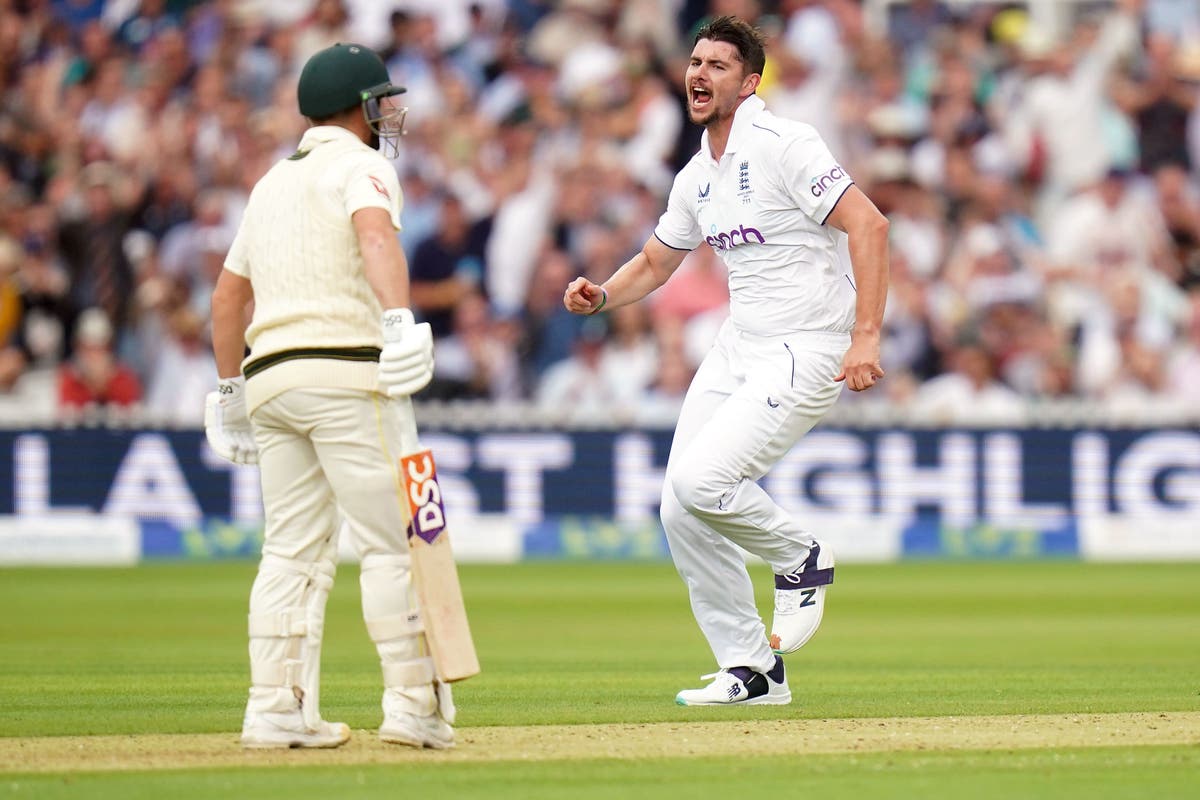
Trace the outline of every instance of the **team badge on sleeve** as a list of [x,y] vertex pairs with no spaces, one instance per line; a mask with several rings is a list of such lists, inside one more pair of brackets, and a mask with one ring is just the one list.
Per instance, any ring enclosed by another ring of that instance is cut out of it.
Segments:
[[386,199],[390,201],[390,194],[384,183],[372,174],[369,179],[377,192]]

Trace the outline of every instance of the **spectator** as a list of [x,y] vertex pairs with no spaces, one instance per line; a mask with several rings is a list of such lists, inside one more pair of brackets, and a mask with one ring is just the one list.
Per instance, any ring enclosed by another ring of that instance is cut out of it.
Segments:
[[217,371],[210,344],[205,333],[205,319],[190,307],[179,307],[168,317],[164,339],[156,363],[152,364],[151,377],[144,407],[156,422],[175,425],[202,426],[205,397],[217,380]]
[[659,428],[672,429],[677,421],[683,401],[694,374],[694,370],[680,346],[680,342],[676,341],[674,346],[667,345],[659,350],[653,381],[637,401],[634,421],[640,425]]
[[687,256],[673,277],[652,298],[653,317],[657,325],[669,318],[684,323],[703,313],[724,308],[728,303],[728,281],[723,264],[709,245],[702,245]]
[[574,341],[581,327],[579,318],[564,309],[561,302],[562,288],[575,270],[570,258],[560,250],[547,249],[538,263],[522,320],[523,336],[519,349],[526,372],[527,385],[536,386],[547,369],[554,364],[570,357]]
[[1165,164],[1154,173],[1154,182],[1158,211],[1165,225],[1170,242],[1170,255],[1167,261],[1175,268],[1174,276],[1180,288],[1186,290],[1200,284],[1200,191],[1190,183],[1188,173],[1178,164]]
[[1168,261],[1170,254],[1164,222],[1161,215],[1144,195],[1131,190],[1129,172],[1114,169],[1091,191],[1079,194],[1064,204],[1052,227],[1048,245],[1047,296],[1051,318],[1058,324],[1070,327],[1080,323],[1084,316],[1098,310],[1097,297],[1123,273],[1130,273],[1139,285],[1138,291],[1151,309],[1155,325],[1162,329],[1170,328],[1182,312],[1182,297],[1168,278],[1177,271]]
[[536,392],[536,403],[545,415],[558,421],[571,424],[592,425],[611,420],[626,422],[632,418],[642,388],[604,368],[604,358],[607,326],[603,317],[589,317],[584,320],[578,337],[574,342],[570,356],[550,367],[541,379]]
[[134,279],[132,267],[123,249],[123,238],[131,228],[131,202],[121,194],[120,178],[114,164],[97,161],[84,168],[79,177],[79,184],[84,193],[82,208],[67,208],[59,228],[59,245],[68,270],[74,303],[79,308],[98,307],[119,333],[129,321],[130,300]]
[[[485,389],[464,353],[488,350],[475,345],[452,350],[477,394],[535,400],[540,378],[553,363],[571,358],[579,323],[557,316],[563,277],[620,263],[649,236],[664,201],[662,179],[698,150],[699,128],[683,126],[678,45],[703,16],[732,12],[759,20],[772,43],[760,93],[779,111],[818,127],[835,146],[841,163],[890,217],[896,279],[887,320],[888,400],[907,410],[921,383],[954,368],[962,336],[980,335],[997,376],[1027,400],[1075,395],[1105,403],[1114,381],[1156,397],[1173,389],[1130,377],[1122,360],[1173,359],[1189,339],[1186,292],[1200,282],[1200,44],[1195,3],[1159,0],[1059,4],[1065,38],[1051,41],[1022,8],[925,0],[890,5],[886,20],[893,37],[875,39],[864,4],[846,0],[670,0],[400,4],[396,9],[366,0],[215,2],[49,0],[5,5],[0,21],[0,230],[22,253],[8,284],[21,312],[7,315],[5,419],[71,356],[76,308],[104,305],[120,357],[151,388],[159,386],[174,313],[188,307],[206,321],[208,284],[253,181],[289,151],[301,126],[292,93],[296,66],[319,40],[348,37],[383,49],[394,80],[409,87],[409,131],[395,167],[406,177],[402,239],[414,269],[414,297],[454,340],[456,319],[495,338],[495,359],[517,363],[515,387]],[[654,352],[655,374],[680,353],[686,369],[702,356],[728,309],[723,266],[702,249],[663,287],[647,333],[639,324],[634,352]],[[462,280],[459,213],[467,221],[472,280]],[[440,225],[446,193],[462,205]],[[492,308],[486,326],[470,322],[482,317],[477,291]],[[1103,175],[1112,164],[1142,173]]]
[[455,307],[451,334],[440,339],[437,344],[433,382],[421,393],[420,398],[445,400],[476,399],[510,402],[519,400],[522,394],[521,373],[509,328],[493,319],[486,300],[476,291],[470,291]]
[[1171,376],[1168,391],[1169,395],[1183,408],[1193,407],[1200,394],[1200,287],[1193,286],[1188,295],[1189,309],[1183,340],[1175,344],[1168,355],[1166,373]]
[[1026,407],[1017,393],[999,381],[996,374],[996,361],[992,354],[987,352],[978,340],[963,338],[953,348],[947,360],[953,369],[928,381],[917,390],[912,402],[913,409],[925,423],[940,425],[962,425],[981,424],[1010,425],[1021,424],[1026,418]]
[[623,382],[629,385],[631,392],[642,392],[649,388],[656,376],[660,356],[650,324],[646,308],[643,304],[633,304],[614,309],[609,318],[611,332],[602,357],[602,369],[614,382]]
[[410,288],[412,309],[421,319],[431,325],[436,340],[451,335],[455,308],[471,293],[484,286],[484,248],[490,221],[486,220],[472,225],[460,200],[451,193],[442,195],[436,231],[434,235],[418,244],[410,260]]
[[113,349],[113,328],[104,310],[91,307],[80,315],[74,336],[74,354],[71,360],[63,364],[59,371],[59,409],[69,418],[98,409],[130,409],[140,403],[142,396],[141,384],[133,370],[118,360]]
[[1061,201],[1075,191],[1095,184],[1112,162],[1115,154],[1105,133],[1111,129],[1111,104],[1107,96],[1108,82],[1119,59],[1135,48],[1137,33],[1135,11],[1138,0],[1120,0],[1116,11],[1100,21],[1098,31],[1092,26],[1077,26],[1070,41],[1060,43],[1052,41],[1043,30],[1028,26],[1020,50],[1028,79],[1013,107],[996,112],[1004,121],[1006,138],[1017,160],[1034,180],[1041,183],[1038,218],[1043,221],[1053,215]]
[[1138,132],[1138,145],[1141,172],[1152,173],[1162,166],[1174,164],[1189,169],[1190,157],[1186,143],[1188,119],[1197,102],[1197,91],[1185,79],[1176,60],[1177,45],[1170,35],[1159,34],[1150,37],[1147,42],[1143,71],[1139,77],[1123,77],[1117,80],[1114,90],[1114,98],[1124,112],[1134,119]]

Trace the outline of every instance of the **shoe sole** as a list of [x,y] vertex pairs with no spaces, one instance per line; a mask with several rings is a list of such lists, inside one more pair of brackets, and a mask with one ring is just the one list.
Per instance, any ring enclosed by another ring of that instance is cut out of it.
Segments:
[[693,702],[681,699],[677,696],[674,702],[680,706],[690,707],[711,706],[737,706],[760,705],[783,705],[790,704],[792,700],[791,692],[786,695],[764,695],[746,700],[734,702]]
[[434,749],[452,749],[454,746],[454,742],[446,743],[407,739],[393,734],[384,734],[382,733],[378,736],[383,743],[402,745],[419,749],[425,748]]
[[[774,654],[783,655],[794,653],[804,646],[815,634],[819,628],[823,618],[825,595],[828,585],[817,587],[815,602],[817,606],[816,621],[808,635],[786,650],[775,647],[779,638],[777,634],[772,633],[769,638],[769,645]],[[835,561],[832,557],[827,565],[822,566],[819,558],[817,569],[823,569],[835,566]],[[821,543],[823,553],[833,551],[825,549],[829,547],[822,541]]]
[[780,638],[775,634],[771,634],[771,646],[772,652],[778,655],[784,655],[796,652],[806,644],[815,634],[819,628],[820,624],[823,619],[824,603],[824,593],[825,587],[819,587],[817,591],[821,593],[821,599],[816,601],[818,608],[816,614],[816,623],[808,634],[796,644],[787,649],[777,649],[774,643]]
[[331,749],[336,748],[347,742],[349,737],[345,739],[333,741],[313,742],[300,741],[293,739],[280,741],[246,740],[241,740],[241,746],[245,749],[265,750],[270,749]]

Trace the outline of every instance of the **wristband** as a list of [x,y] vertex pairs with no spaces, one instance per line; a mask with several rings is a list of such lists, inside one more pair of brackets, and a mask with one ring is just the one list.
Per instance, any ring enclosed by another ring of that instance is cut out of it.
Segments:
[[587,313],[592,315],[602,310],[608,302],[608,292],[602,287],[600,287],[602,294],[602,299],[598,306]]

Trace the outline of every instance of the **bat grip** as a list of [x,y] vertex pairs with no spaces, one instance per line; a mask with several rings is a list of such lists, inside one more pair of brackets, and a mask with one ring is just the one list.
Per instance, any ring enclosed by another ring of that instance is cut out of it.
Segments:
[[411,398],[407,396],[394,398],[398,412],[400,441],[402,454],[414,453],[421,449],[417,429],[414,410]]

